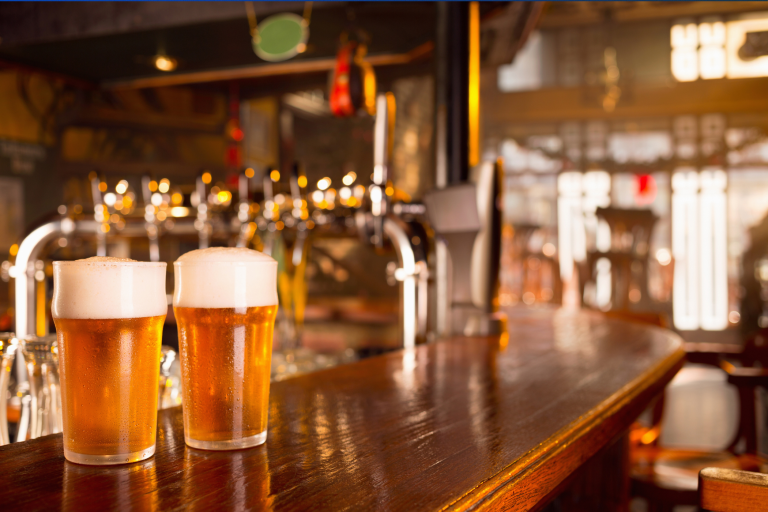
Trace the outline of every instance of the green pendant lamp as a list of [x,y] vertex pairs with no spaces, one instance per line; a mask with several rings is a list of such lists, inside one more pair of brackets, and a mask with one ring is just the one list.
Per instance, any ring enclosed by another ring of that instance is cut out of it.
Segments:
[[309,35],[309,24],[312,2],[306,2],[303,17],[290,13],[283,13],[270,16],[257,25],[253,2],[245,2],[251,31],[253,49],[257,56],[266,61],[273,62],[285,61],[305,51]]

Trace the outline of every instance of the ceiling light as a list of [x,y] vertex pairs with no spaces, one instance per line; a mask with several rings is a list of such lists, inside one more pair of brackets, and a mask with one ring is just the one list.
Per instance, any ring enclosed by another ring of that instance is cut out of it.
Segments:
[[161,71],[168,72],[174,71],[177,67],[177,60],[171,57],[164,55],[158,55],[154,57],[154,64],[157,69]]

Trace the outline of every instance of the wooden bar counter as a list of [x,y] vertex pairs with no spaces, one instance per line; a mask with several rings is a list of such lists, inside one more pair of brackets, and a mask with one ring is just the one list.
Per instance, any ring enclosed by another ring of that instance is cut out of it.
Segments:
[[0,509],[9,510],[358,510],[432,511],[443,510],[525,510],[541,508],[561,490],[572,474],[621,435],[680,368],[684,356],[681,339],[669,331],[607,318],[597,313],[537,310],[510,320],[509,338],[455,338],[276,383],[272,386],[268,441],[262,447],[232,452],[206,452],[185,447],[181,408],[159,412],[157,455],[143,462],[123,466],[91,467],[65,462],[60,434],[0,448]]

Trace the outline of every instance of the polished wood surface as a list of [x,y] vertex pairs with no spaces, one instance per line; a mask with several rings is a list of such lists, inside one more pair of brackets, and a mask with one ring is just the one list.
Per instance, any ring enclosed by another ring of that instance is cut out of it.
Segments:
[[744,471],[716,468],[707,468],[702,470],[699,476],[700,482],[700,506],[704,509],[714,512],[764,512],[768,506],[768,475]]
[[79,466],[63,460],[61,434],[0,448],[0,473],[6,478],[0,489],[0,505],[23,510],[102,510],[123,507],[138,509],[191,510],[527,510],[539,508],[559,492],[571,474],[620,435],[680,368],[684,355],[680,338],[666,330],[607,318],[597,313],[536,310],[512,320],[508,338],[457,338],[275,383],[270,398],[269,436],[265,446],[234,452],[204,452],[184,446],[181,409],[160,412],[157,454],[142,463],[106,468]]

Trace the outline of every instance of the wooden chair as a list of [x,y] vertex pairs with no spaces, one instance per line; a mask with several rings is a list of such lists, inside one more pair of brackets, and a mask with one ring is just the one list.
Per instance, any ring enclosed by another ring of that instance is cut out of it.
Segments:
[[[728,382],[736,386],[739,394],[740,414],[738,431],[734,439],[725,450],[717,451],[669,449],[658,446],[658,430],[652,435],[647,435],[646,443],[635,443],[631,450],[631,467],[632,495],[648,499],[649,512],[671,512],[675,505],[696,505],[700,502],[697,490],[699,473],[705,468],[714,467],[718,471],[760,471],[766,467],[766,459],[758,454],[755,404],[757,386],[768,386],[768,369],[738,366],[721,359],[719,366],[727,375]],[[714,361],[711,357],[701,358],[693,357],[701,362]],[[735,356],[730,349],[726,355]],[[762,509],[768,510],[767,503]],[[653,426],[658,429],[658,422]],[[743,451],[736,449],[743,446]]]
[[[714,512],[755,512],[768,510],[768,474],[710,467],[702,470],[699,475],[699,504],[702,509]],[[734,379],[756,386],[768,387],[768,370],[760,368],[732,368],[726,365],[726,369]],[[766,452],[766,447],[762,447],[762,451]]]
[[699,474],[699,504],[701,508],[713,512],[764,512],[768,506],[768,475],[764,474],[737,470],[717,468],[705,468]]

